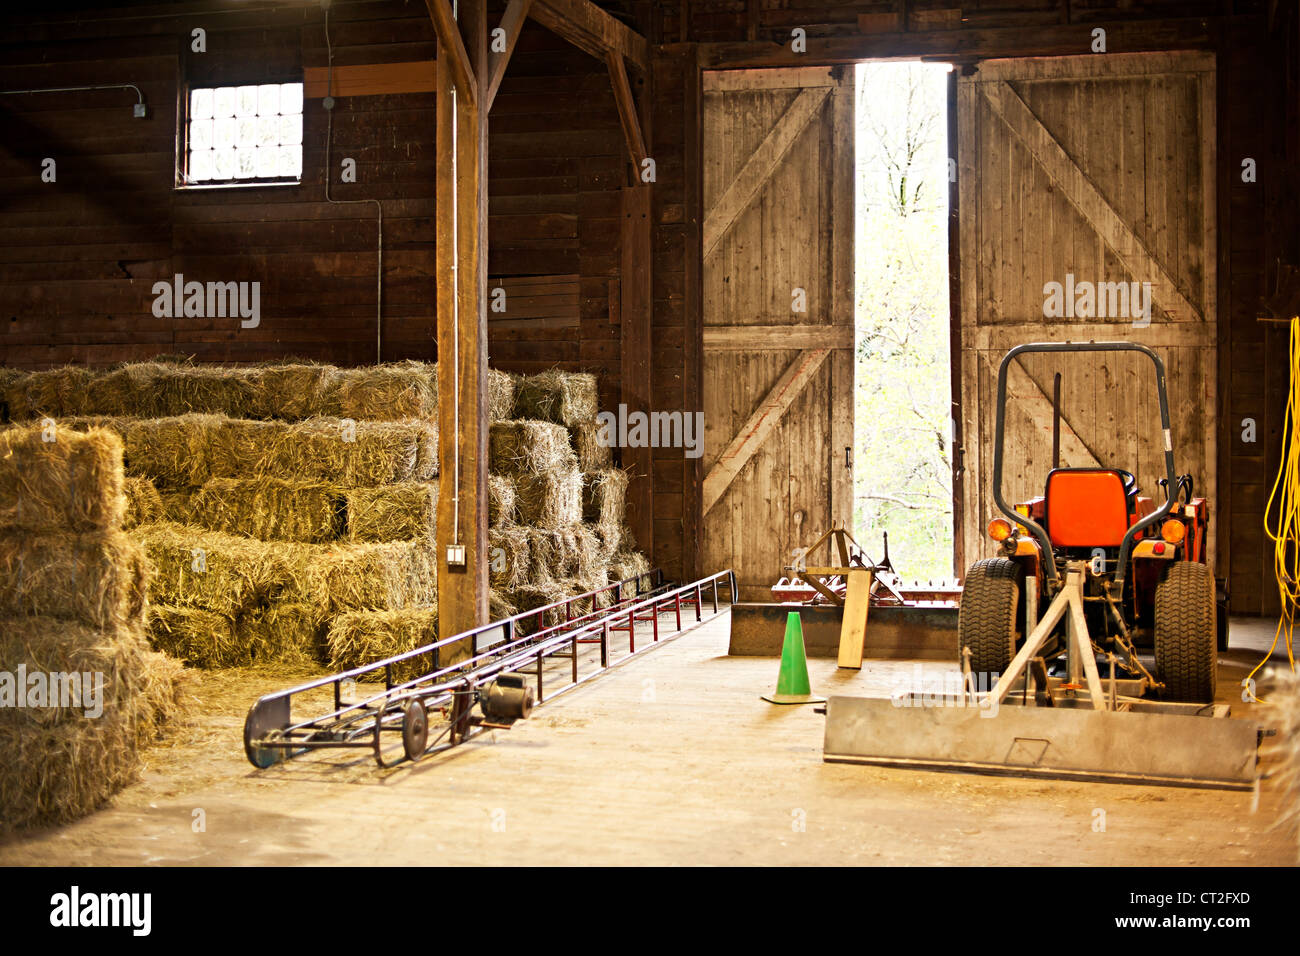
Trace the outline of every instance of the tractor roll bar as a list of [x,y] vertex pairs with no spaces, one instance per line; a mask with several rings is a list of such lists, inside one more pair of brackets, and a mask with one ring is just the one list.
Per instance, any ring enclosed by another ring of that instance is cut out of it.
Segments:
[[[1062,343],[1030,343],[1015,347],[1006,354],[999,367],[996,413],[993,489],[994,500],[998,508],[1008,519],[1029,529],[1040,545],[1046,558],[1046,568],[1053,590],[1061,586],[1050,538],[1045,529],[1027,515],[1021,515],[1008,505],[1002,494],[1002,480],[1007,371],[1011,361],[1023,354],[1037,352],[1086,352],[1131,351],[1142,353],[1152,360],[1156,376],[1168,487],[1176,487],[1170,420],[1167,397],[1165,367],[1160,357],[1147,346],[1130,342],[1100,342],[1079,343],[1066,342]],[[1112,596],[1117,600],[1121,597],[1127,568],[1136,534],[1164,518],[1171,510],[1176,496],[1167,494],[1165,503],[1157,510],[1129,528],[1122,539],[1115,578],[1112,584]]]

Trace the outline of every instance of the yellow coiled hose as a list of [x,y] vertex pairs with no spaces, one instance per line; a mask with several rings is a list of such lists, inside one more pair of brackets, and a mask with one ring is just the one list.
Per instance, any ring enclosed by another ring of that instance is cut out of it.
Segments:
[[1297,606],[1300,602],[1300,429],[1297,422],[1297,414],[1300,410],[1300,316],[1290,322],[1289,381],[1290,385],[1284,427],[1284,453],[1265,511],[1265,532],[1274,544],[1274,568],[1281,604],[1281,613],[1273,642],[1266,656],[1249,674],[1250,679],[1265,665],[1284,633],[1291,670],[1295,672],[1293,636]]

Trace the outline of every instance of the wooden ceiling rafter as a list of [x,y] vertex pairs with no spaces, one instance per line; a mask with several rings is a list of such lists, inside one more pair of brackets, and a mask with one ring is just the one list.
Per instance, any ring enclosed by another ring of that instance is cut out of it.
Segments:
[[495,55],[485,97],[484,112],[490,111],[531,7],[532,0],[510,0],[499,27],[504,31],[506,44],[505,50]]
[[449,0],[424,0],[433,21],[440,48],[448,53],[451,71],[458,87],[471,105],[477,103],[478,85],[461,32],[452,11]]
[[608,53],[616,53],[643,73],[649,72],[650,56],[650,44],[646,38],[606,12],[590,0],[535,0],[529,10],[529,16],[562,38],[600,60],[604,60]]

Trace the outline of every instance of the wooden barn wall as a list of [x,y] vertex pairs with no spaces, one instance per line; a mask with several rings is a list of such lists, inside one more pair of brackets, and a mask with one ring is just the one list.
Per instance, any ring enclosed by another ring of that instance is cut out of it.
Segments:
[[[1278,261],[1300,266],[1300,93],[1296,73],[1300,66],[1300,20],[1293,6],[1289,18],[1267,35],[1238,24],[1227,37],[1220,60],[1220,84],[1229,94],[1220,98],[1221,163],[1220,334],[1221,423],[1220,470],[1227,501],[1220,501],[1219,520],[1225,523],[1231,561],[1229,581],[1233,611],[1274,615],[1280,611],[1271,544],[1263,533],[1263,513],[1279,464],[1286,407],[1288,328],[1258,321],[1258,300],[1275,286]],[[1256,158],[1259,172],[1256,183],[1242,182],[1241,161]],[[1256,422],[1256,442],[1243,441],[1246,418]]]
[[[202,15],[195,2],[42,21],[38,13],[7,24],[0,38],[0,89],[121,81],[140,83],[151,106],[150,120],[132,120],[129,94],[122,91],[0,99],[0,364],[34,368],[65,362],[104,364],[179,350],[213,361],[250,361],[296,355],[349,364],[374,361],[374,215],[367,206],[329,206],[322,197],[324,113],[317,99],[306,105],[303,186],[221,194],[173,191],[175,85],[191,27],[200,24],[231,63],[261,56],[267,68],[324,66],[326,57],[320,10],[316,4]],[[1090,24],[1107,24],[1113,49],[1211,49],[1219,53],[1220,425],[1219,567],[1229,567],[1234,610],[1250,613],[1277,607],[1262,531],[1263,510],[1280,443],[1285,383],[1285,332],[1254,321],[1259,297],[1273,280],[1275,259],[1297,262],[1297,24],[1293,1],[1241,0],[967,0],[954,24],[947,0],[619,0],[600,4],[633,24],[656,45],[648,142],[658,170],[653,190],[652,408],[700,410],[700,67],[723,64],[814,65],[783,46],[796,26],[844,63],[857,55],[1052,55]],[[580,315],[577,327],[492,332],[491,364],[524,372],[554,365],[601,373],[603,407],[614,407],[621,393],[617,285],[619,274],[619,194],[628,169],[605,66],[529,23],[505,79],[491,119],[489,273],[580,276]],[[384,360],[433,356],[433,97],[425,92],[339,99],[333,153],[358,159],[358,183],[337,185],[337,199],[381,199],[385,210]],[[337,65],[433,58],[433,32],[422,3],[334,3],[330,24]],[[701,468],[678,449],[653,451],[654,558],[672,575],[699,571]],[[155,319],[149,311],[151,283],[179,271],[193,278],[263,282],[263,327],[235,331],[196,319]],[[1238,165],[1245,154],[1260,159],[1260,182],[1241,184]],[[39,182],[40,159],[61,156],[58,186]],[[1242,417],[1256,417],[1261,441],[1246,447],[1240,440]]]
[[[1218,567],[1227,571],[1234,613],[1276,613],[1277,597],[1263,524],[1265,502],[1277,465],[1285,407],[1286,329],[1256,322],[1260,298],[1274,281],[1276,260],[1300,263],[1300,217],[1297,213],[1298,150],[1296,64],[1300,61],[1295,4],[1248,0],[965,0],[958,24],[942,11],[959,6],[949,0],[681,0],[660,4],[654,28],[662,45],[656,80],[658,90],[673,90],[672,102],[657,99],[654,150],[661,172],[657,202],[672,194],[686,199],[682,222],[660,220],[655,265],[657,342],[654,368],[657,396],[698,409],[699,301],[698,284],[699,142],[690,137],[698,108],[690,87],[701,66],[802,65],[850,61],[861,56],[924,55],[970,60],[997,55],[1032,56],[1085,52],[1091,24],[1106,24],[1112,50],[1208,49],[1218,53],[1219,261],[1219,422]],[[686,543],[683,566],[693,567],[701,477],[665,458],[655,471],[656,546],[668,531],[681,527]],[[811,41],[808,56],[789,52],[790,30],[801,26]],[[1255,157],[1261,171],[1257,184],[1240,181],[1241,159]],[[1242,443],[1242,418],[1256,418],[1259,442]],[[668,501],[680,473],[685,484],[680,503]],[[687,181],[678,188],[666,172],[680,167]]]
[[[173,190],[178,75],[220,83],[280,80],[328,63],[323,15],[318,6],[203,14],[204,3],[98,12],[73,23],[29,17],[7,26],[0,41],[0,90],[124,82],[140,86],[150,107],[147,120],[131,118],[132,93],[123,90],[0,97],[0,364],[34,369],[67,362],[102,365],[168,353],[194,354],[202,361],[247,362],[296,356],[348,365],[436,356],[434,294],[434,94],[429,92],[337,97],[332,134],[333,200],[381,200],[384,214],[382,353],[376,343],[376,210],[373,204],[331,205],[323,195],[327,111],[316,97],[304,106],[304,170],[299,187]],[[579,275],[579,313],[564,327],[491,331],[490,364],[523,373],[558,366],[600,373],[603,407],[616,402],[620,387],[618,301],[620,194],[629,170],[607,70],[602,64],[531,21],[526,24],[490,117],[489,275]],[[423,3],[334,3],[328,22],[335,66],[431,60],[436,56],[435,32]],[[245,330],[225,319],[153,317],[151,285],[177,273],[188,279],[261,282],[261,325]],[[58,161],[56,183],[40,182],[41,160],[48,155]],[[188,52],[193,27],[207,30],[207,53]],[[343,157],[356,159],[356,184],[337,181]],[[503,2],[489,6],[493,23],[503,13]]]

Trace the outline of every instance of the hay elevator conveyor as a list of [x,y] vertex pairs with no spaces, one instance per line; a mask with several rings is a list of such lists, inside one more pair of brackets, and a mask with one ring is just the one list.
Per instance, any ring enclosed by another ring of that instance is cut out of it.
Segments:
[[[369,750],[382,768],[451,748],[486,730],[508,728],[538,706],[722,612],[736,602],[736,579],[730,569],[679,587],[665,583],[658,569],[643,575],[521,613],[371,664],[325,677],[260,698],[249,711],[244,728],[245,753],[254,766],[264,769],[314,750],[345,748]],[[469,658],[443,667],[442,658],[468,640]],[[420,675],[406,680],[395,679],[413,669]],[[296,718],[295,707],[316,715]]]

